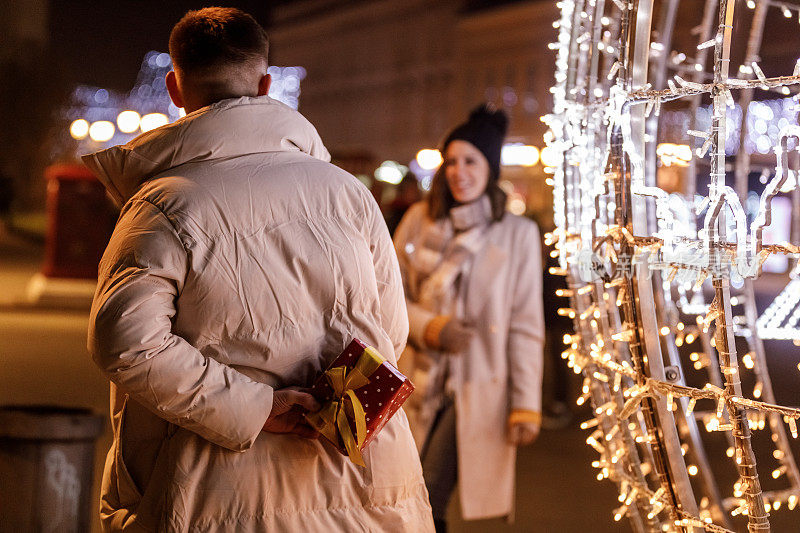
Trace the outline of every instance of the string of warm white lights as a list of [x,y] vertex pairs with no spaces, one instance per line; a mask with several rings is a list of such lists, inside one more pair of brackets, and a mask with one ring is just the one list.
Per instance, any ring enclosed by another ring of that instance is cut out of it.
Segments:
[[784,339],[792,339],[797,343],[800,339],[798,335],[798,325],[800,325],[800,278],[796,278],[790,282],[784,290],[765,311],[757,322],[759,334],[765,338]]
[[[746,516],[749,531],[769,531],[769,511],[795,508],[800,494],[800,478],[785,431],[796,438],[800,409],[775,403],[759,332],[796,327],[800,321],[797,299],[783,293],[757,323],[752,283],[771,254],[800,259],[800,247],[793,243],[764,243],[764,229],[770,226],[773,198],[798,188],[798,177],[788,166],[788,152],[800,150],[800,126],[784,125],[774,140],[776,163],[752,217],[745,209],[746,188],[727,186],[725,158],[729,110],[738,109],[743,123],[754,89],[790,94],[800,82],[800,61],[790,75],[766,77],[756,61],[767,8],[796,10],[800,7],[763,0],[747,4],[755,10],[745,63],[736,79],[728,74],[735,2],[707,0],[700,27],[697,55],[687,70],[685,53],[667,53],[677,1],[654,17],[651,3],[595,0],[562,0],[558,41],[550,47],[557,51],[552,113],[546,117],[548,150],[557,155],[552,177],[555,230],[548,238],[560,265],[551,272],[567,276],[568,289],[559,291],[571,304],[558,312],[573,319],[576,333],[565,338],[568,365],[585,378],[578,404],[590,402],[596,415],[581,426],[592,431],[586,442],[600,454],[598,479],[611,479],[619,485],[621,506],[614,511],[615,520],[627,515],[635,531],[732,531],[730,517]],[[679,107],[687,100],[696,111],[703,96],[712,98],[709,130],[689,129],[699,146],[685,157],[692,181],[706,159],[710,183],[707,197],[697,196],[692,183],[685,198],[657,187],[656,170],[658,120],[665,106]],[[723,433],[730,444],[726,453],[739,475],[730,496],[724,498],[709,463],[698,426],[700,420],[709,433]],[[750,431],[770,430],[774,444],[772,478],[785,478],[790,487],[762,492]],[[687,350],[691,367],[708,375],[703,387],[688,386],[679,351]],[[754,384],[751,398],[743,392],[743,377]],[[739,359],[736,338],[750,347]],[[706,51],[713,52],[712,70],[706,72]],[[711,405],[708,411],[695,411],[698,400]],[[739,149],[737,165],[750,165]],[[704,286],[712,302],[705,303]]]
[[[714,429],[720,431],[725,430],[721,421],[725,403],[729,401],[745,408],[778,413],[784,416],[791,429],[793,436],[797,438],[797,421],[800,417],[800,408],[792,408],[732,395],[720,388],[709,383],[702,389],[667,382],[645,377],[645,384],[627,388],[622,395],[628,399],[623,408],[617,415],[619,419],[626,419],[633,414],[639,403],[646,397],[658,394],[667,398],[668,410],[675,410],[674,402],[676,398],[685,397],[691,400],[686,410],[687,414],[692,414],[697,400],[709,399],[716,401],[719,426]],[[570,366],[581,372],[586,365],[591,364],[604,369],[614,374],[636,379],[638,373],[625,361],[619,364],[614,362],[610,353],[598,354],[592,351],[592,357],[586,358],[573,343],[572,348],[564,353],[570,362]],[[614,383],[614,389],[618,390],[622,382],[596,370],[591,376],[606,383]],[[738,370],[734,367],[723,368],[723,373],[735,374]],[[607,408],[614,410],[616,409],[612,402]],[[598,408],[601,412],[606,410]]]

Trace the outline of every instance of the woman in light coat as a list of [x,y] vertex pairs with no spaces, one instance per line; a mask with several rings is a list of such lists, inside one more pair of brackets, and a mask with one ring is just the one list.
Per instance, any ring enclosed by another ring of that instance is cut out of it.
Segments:
[[438,532],[446,530],[446,507],[457,480],[463,517],[468,520],[513,515],[516,446],[532,442],[538,434],[540,421],[543,335],[541,254],[538,229],[532,221],[505,212],[506,195],[498,185],[501,149],[507,122],[504,114],[484,106],[475,110],[468,121],[449,134],[442,148],[444,162],[434,176],[428,199],[413,206],[402,220],[394,239],[406,291],[410,328],[410,340],[417,353],[415,375],[419,391],[412,420]]
[[399,270],[386,226],[371,195],[356,178],[328,163],[329,155],[313,126],[294,110],[266,96],[223,100],[193,112],[175,123],[147,132],[124,146],[108,149],[83,159],[124,207],[102,261],[90,321],[89,348],[97,364],[110,380],[114,440],[106,462],[101,493],[101,519],[105,531],[232,532],[416,532],[433,530],[420,464],[405,414],[398,410],[365,451],[366,469],[358,466],[325,442],[263,431],[277,389],[310,384],[355,336],[375,347],[393,364],[407,340],[407,319]]

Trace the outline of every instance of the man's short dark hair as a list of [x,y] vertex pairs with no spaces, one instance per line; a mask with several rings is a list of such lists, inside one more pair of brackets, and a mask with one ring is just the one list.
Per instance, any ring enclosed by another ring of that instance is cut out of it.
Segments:
[[266,63],[268,55],[268,40],[266,32],[252,16],[236,8],[218,7],[210,7],[189,12],[173,27],[169,41],[169,52],[175,69],[187,78],[204,77],[210,73],[221,68],[245,65],[262,60]]

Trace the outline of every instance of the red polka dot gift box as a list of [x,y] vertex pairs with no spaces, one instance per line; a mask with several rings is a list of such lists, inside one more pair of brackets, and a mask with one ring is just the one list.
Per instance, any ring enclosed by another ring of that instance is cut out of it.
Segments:
[[348,455],[355,464],[364,466],[361,452],[405,401],[414,389],[412,382],[374,349],[355,338],[308,390],[324,406],[318,412],[305,415],[308,422],[344,454]]

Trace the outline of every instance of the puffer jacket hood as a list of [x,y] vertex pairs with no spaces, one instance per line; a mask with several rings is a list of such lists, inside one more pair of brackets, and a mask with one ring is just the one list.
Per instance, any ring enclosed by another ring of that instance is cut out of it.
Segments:
[[[105,186],[116,202],[122,205],[130,199],[145,181],[184,163],[218,159],[252,153],[300,151],[323,161],[330,161],[330,155],[313,125],[298,112],[286,105],[267,96],[257,97],[245,97],[223,100],[195,111],[175,122],[142,134],[125,145],[116,146],[82,157],[83,161]],[[191,137],[192,143],[183,141]]]

